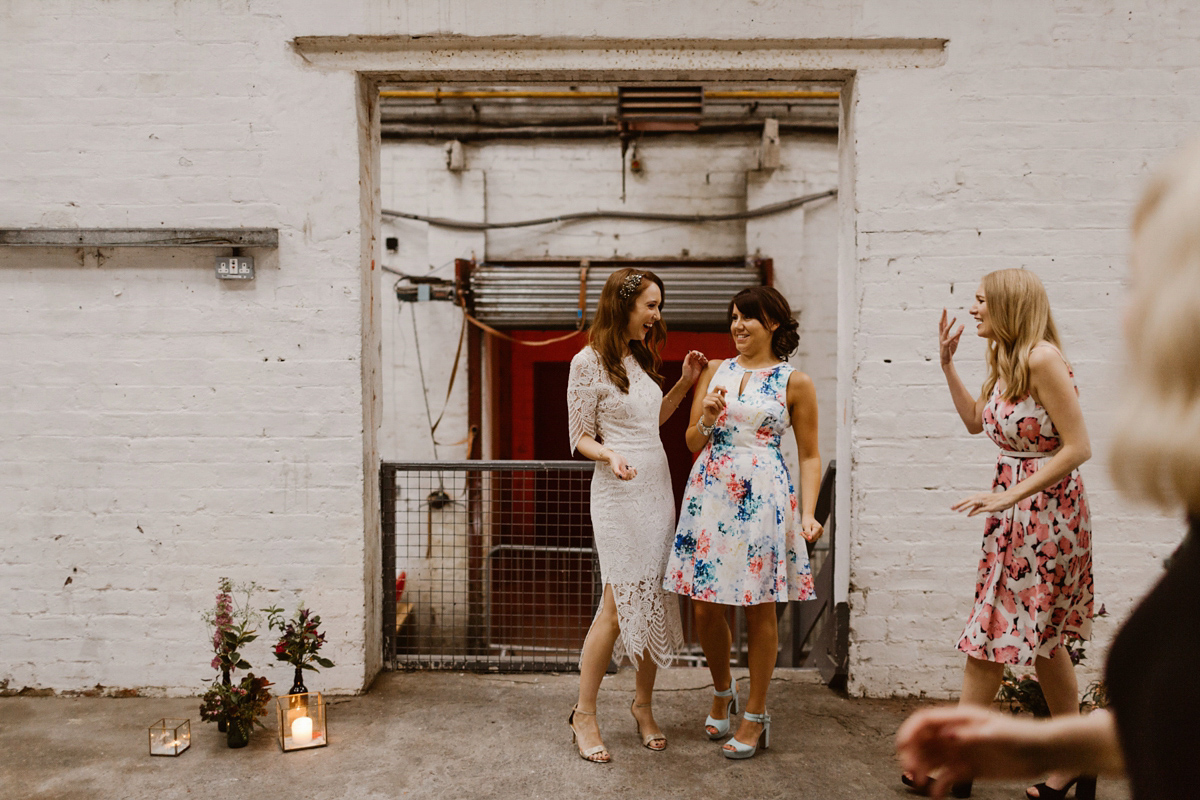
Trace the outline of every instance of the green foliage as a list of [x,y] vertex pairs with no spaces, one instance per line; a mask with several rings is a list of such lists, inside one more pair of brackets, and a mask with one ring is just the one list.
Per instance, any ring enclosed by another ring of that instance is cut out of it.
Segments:
[[1031,675],[1018,675],[1006,665],[998,697],[1001,702],[1005,703],[1012,713],[1030,713],[1037,717],[1050,717],[1050,712],[1039,682]]
[[266,727],[259,718],[266,715],[271,696],[268,687],[272,685],[266,677],[257,677],[252,673],[248,673],[236,686],[228,686],[215,679],[210,687],[201,698],[200,715],[201,719],[208,722],[225,722],[247,726],[253,723]]
[[321,620],[319,616],[312,614],[310,610],[302,607],[298,609],[290,620],[284,618],[282,608],[272,607],[263,610],[268,616],[268,624],[271,630],[280,630],[280,637],[274,648],[274,653],[277,660],[286,662],[297,668],[318,671],[313,662],[324,668],[331,668],[335,664],[330,660],[317,654],[325,642],[325,634],[319,631]]
[[242,648],[257,638],[255,627],[261,622],[261,615],[251,607],[251,597],[260,587],[254,582],[236,585],[223,576],[219,580],[214,609],[203,614],[202,618],[212,629],[212,643],[214,655],[210,666],[226,675],[238,670],[248,670],[252,666],[241,654]]

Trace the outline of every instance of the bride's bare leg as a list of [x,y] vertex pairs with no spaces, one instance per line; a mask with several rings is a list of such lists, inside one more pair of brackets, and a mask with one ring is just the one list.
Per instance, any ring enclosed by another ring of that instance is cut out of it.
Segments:
[[619,623],[611,587],[605,585],[601,607],[586,636],[581,655],[579,692],[577,706],[579,710],[590,713],[575,715],[574,722],[581,749],[585,750],[603,744],[595,715],[597,698],[601,682],[606,672],[619,631]]
[[[637,664],[635,698],[631,711],[638,724],[639,734],[643,737],[654,734],[660,734],[661,730],[654,717],[652,707],[653,691],[657,673],[657,664],[645,652],[642,658],[637,659]],[[660,740],[652,745],[651,749],[663,749],[666,745],[665,740]]]

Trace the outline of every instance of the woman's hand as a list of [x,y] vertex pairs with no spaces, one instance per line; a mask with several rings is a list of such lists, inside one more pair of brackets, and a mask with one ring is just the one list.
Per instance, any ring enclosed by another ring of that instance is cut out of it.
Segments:
[[704,354],[696,350],[692,350],[687,353],[683,362],[682,371],[682,379],[688,387],[692,386],[708,364],[708,359]]
[[1046,723],[1027,720],[969,705],[929,709],[916,712],[900,728],[896,737],[896,748],[903,769],[917,778],[936,773],[929,792],[932,797],[943,797],[951,784],[977,777],[1020,777],[1037,775],[1044,766],[1036,756],[1046,737]]
[[632,480],[637,474],[636,469],[627,463],[624,457],[609,448],[605,448],[601,451],[601,455],[608,464],[614,476],[622,480]]
[[801,533],[802,537],[810,543],[815,542],[823,535],[823,526],[811,515],[806,514],[802,516]]
[[971,705],[919,710],[901,726],[896,737],[896,749],[904,770],[916,778],[936,774],[930,793],[934,797],[943,797],[951,784],[974,778],[1028,778],[1058,770],[1066,773],[1120,775],[1124,773],[1124,765],[1114,719],[1107,711],[1100,710],[1087,715],[1073,715],[1045,720],[1029,720]]
[[725,396],[727,390],[723,387],[717,387],[706,394],[702,402],[702,408],[701,419],[707,427],[714,425],[726,407]]
[[993,513],[1005,510],[1015,505],[1021,499],[1010,490],[999,492],[983,492],[972,495],[954,504],[951,508],[956,511],[965,511],[969,517],[982,513]]
[[951,332],[958,318],[947,320],[948,316],[947,310],[943,309],[939,323],[939,346],[940,362],[943,367],[950,364],[956,351],[965,326],[960,324],[957,331]]

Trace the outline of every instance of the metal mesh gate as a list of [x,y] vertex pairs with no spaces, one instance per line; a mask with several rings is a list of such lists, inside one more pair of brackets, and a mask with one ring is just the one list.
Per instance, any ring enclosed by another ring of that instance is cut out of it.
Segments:
[[[454,669],[484,671],[560,671],[577,669],[580,648],[600,598],[600,570],[593,546],[589,502],[593,463],[580,461],[475,461],[387,463],[381,465],[381,502],[383,533],[384,654],[387,667],[405,669]],[[846,604],[832,604],[833,544],[836,534],[833,495],[835,465],[831,462],[822,483],[816,514],[827,526],[821,549],[811,553],[818,600],[780,605],[780,666],[819,666],[828,680],[845,677]],[[678,662],[700,666],[705,663],[694,634],[686,599],[681,601],[687,645]],[[745,664],[745,639],[740,614],[730,613],[734,636],[731,663]]]
[[599,597],[599,569],[593,548],[589,509],[592,462],[469,461],[382,465],[385,585],[396,575],[396,588],[385,595],[385,653],[396,667],[448,669],[545,670],[573,669]]

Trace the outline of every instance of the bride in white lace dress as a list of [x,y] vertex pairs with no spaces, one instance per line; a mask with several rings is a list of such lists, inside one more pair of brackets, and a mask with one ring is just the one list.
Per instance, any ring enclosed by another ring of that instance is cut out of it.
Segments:
[[567,389],[571,447],[597,463],[591,487],[591,516],[604,587],[603,597],[582,649],[579,699],[569,720],[581,758],[605,764],[611,759],[601,740],[595,714],[599,686],[615,650],[618,659],[628,658],[637,668],[635,697],[631,710],[646,748],[664,750],[666,742],[654,719],[650,702],[658,666],[667,666],[684,644],[676,598],[661,587],[674,533],[675,511],[668,463],[657,429],[679,406],[708,361],[694,350],[685,358],[681,380],[664,396],[661,386],[659,351],[667,333],[661,319],[663,284],[652,272],[626,268],[612,273],[603,288],[587,345],[572,359]]

